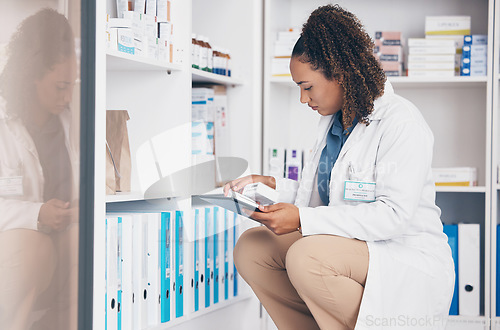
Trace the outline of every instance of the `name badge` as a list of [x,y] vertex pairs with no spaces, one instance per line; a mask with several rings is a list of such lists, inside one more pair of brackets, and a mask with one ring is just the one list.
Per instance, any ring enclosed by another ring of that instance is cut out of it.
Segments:
[[12,177],[4,177],[0,178],[0,196],[22,196],[23,194],[23,184],[22,186],[23,177],[21,176],[16,176]]
[[344,200],[371,202],[375,201],[375,193],[376,183],[372,182],[368,182],[352,181],[346,180],[345,183],[344,196]]

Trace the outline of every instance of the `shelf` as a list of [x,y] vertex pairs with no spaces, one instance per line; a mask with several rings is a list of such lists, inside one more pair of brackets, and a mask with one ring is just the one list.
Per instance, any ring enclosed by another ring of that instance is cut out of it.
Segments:
[[437,77],[408,77],[404,76],[402,77],[388,77],[389,81],[395,86],[400,87],[422,87],[426,85],[432,85],[432,87],[440,87],[452,85],[456,86],[459,85],[462,87],[468,87],[481,85],[486,84],[487,80],[487,76],[468,77],[460,76],[449,77],[445,78]]
[[232,77],[225,76],[212,73],[193,68],[191,69],[192,75],[192,81],[198,83],[212,83],[226,85],[232,85],[234,86],[239,85],[243,85],[243,82],[239,79]]
[[122,193],[118,193],[114,195],[106,195],[106,203],[125,202],[143,200],[145,195],[141,192],[124,192]]
[[454,192],[475,193],[485,193],[486,191],[486,187],[484,186],[436,186],[436,192]]
[[[468,77],[458,76],[445,78],[435,77],[436,78],[428,77],[424,78],[418,77],[411,77],[403,76],[401,77],[388,77],[388,79],[394,86],[401,87],[422,87],[430,84],[434,87],[447,86],[451,84],[456,84],[465,87],[475,86],[479,85],[486,84],[487,80],[487,76],[472,77]],[[292,80],[291,76],[280,76],[278,77],[271,77],[269,82],[276,84],[281,84],[295,87],[296,85]]]
[[203,308],[195,312],[193,311],[188,314],[183,316],[180,318],[173,318],[171,321],[154,326],[149,326],[146,330],[163,330],[167,329],[172,328],[188,321],[196,319],[200,317],[216,311],[230,307],[237,303],[245,301],[253,297],[249,294],[244,294],[233,297],[227,300],[221,300],[218,304],[214,304],[207,308]]
[[295,87],[297,86],[295,82],[293,81],[291,76],[273,76],[270,78],[270,82],[276,84],[281,84],[286,85],[291,87]]
[[477,329],[477,330],[481,329],[482,330],[486,328],[484,327],[490,324],[484,316],[469,316],[453,315],[448,317],[446,328],[448,330],[458,329],[463,330],[461,329],[473,330]]
[[173,71],[177,71],[181,70],[181,66],[177,64],[167,63],[153,59],[143,57],[122,52],[110,50],[107,50],[106,63],[106,67],[108,71],[166,71],[168,72]]

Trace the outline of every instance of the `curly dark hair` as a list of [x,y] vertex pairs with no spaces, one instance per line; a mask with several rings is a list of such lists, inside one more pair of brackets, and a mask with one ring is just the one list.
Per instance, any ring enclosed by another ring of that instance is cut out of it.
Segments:
[[0,94],[5,100],[8,113],[25,119],[29,107],[33,105],[35,94],[35,82],[39,80],[57,64],[75,55],[75,45],[74,36],[70,25],[65,16],[52,9],[45,8],[23,20],[9,42],[7,50],[8,54],[8,59],[3,70],[0,74]]
[[383,94],[386,76],[373,52],[374,45],[372,40],[356,16],[337,5],[324,5],[313,11],[307,21],[303,26],[301,36],[293,48],[292,56],[304,63],[309,63],[314,70],[320,70],[328,80],[337,80],[344,89],[344,104],[342,110],[342,119],[345,127],[352,126],[353,112],[359,121],[368,124],[367,117],[372,113],[375,99]]

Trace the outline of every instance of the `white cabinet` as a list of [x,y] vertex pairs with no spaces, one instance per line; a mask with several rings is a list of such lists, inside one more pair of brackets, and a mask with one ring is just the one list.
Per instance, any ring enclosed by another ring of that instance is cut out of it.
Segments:
[[[498,75],[495,75],[495,89],[492,97],[493,84],[492,61],[489,61],[488,75],[484,77],[461,77],[420,79],[405,77],[389,77],[395,92],[411,101],[419,108],[434,134],[435,140],[432,167],[454,167],[463,166],[478,168],[478,187],[438,187],[436,201],[442,212],[442,220],[445,224],[458,223],[478,223],[481,229],[481,274],[480,317],[455,316],[450,318],[448,329],[472,328],[483,329],[488,327],[490,315],[491,247],[490,234],[497,220],[492,220],[491,205],[492,183],[491,148],[492,135],[491,126],[493,96],[498,99]],[[313,146],[316,136],[315,132],[319,116],[299,101],[299,90],[289,77],[271,77],[271,59],[273,55],[273,46],[279,31],[302,26],[312,11],[326,2],[324,1],[276,0],[265,0],[265,18],[264,87],[263,170],[267,173],[268,149],[279,147],[283,148],[290,147],[307,151]],[[373,1],[363,0],[349,1],[335,2],[355,14],[361,21],[370,35],[374,36],[374,31],[402,31],[404,39],[424,36],[425,16],[450,15],[471,15],[471,30],[473,34],[488,34],[488,58],[492,59],[493,47],[494,1],[457,1],[453,0],[437,1],[397,1],[383,0]],[[493,193],[496,200],[497,184]]]
[[[259,172],[261,167],[261,100],[262,4],[258,2],[220,0],[216,1],[194,1],[172,0],[172,13],[175,48],[179,49],[173,64],[106,49],[105,30],[106,13],[116,18],[116,2],[111,0],[97,2],[96,71],[96,138],[95,159],[96,166],[95,187],[94,320],[94,329],[103,329],[105,322],[104,291],[105,285],[105,211],[132,212],[180,208],[186,212],[185,221],[190,221],[191,199],[179,199],[175,192],[182,187],[171,187],[173,192],[153,205],[145,200],[149,181],[143,177],[150,175],[141,165],[141,147],[154,142],[157,137],[162,136],[161,164],[160,177],[188,169],[194,165],[191,154],[191,87],[197,83],[226,85],[227,89],[228,107],[227,111],[231,142],[230,156],[244,159],[248,164],[247,172]],[[184,308],[186,316],[158,326],[153,329],[178,328],[195,328],[214,329],[229,328],[255,329],[259,323],[259,304],[241,278],[239,298],[222,302],[202,312],[192,313],[189,307],[192,298],[185,298]],[[104,192],[105,172],[105,160],[106,110],[127,110],[129,114],[128,129],[132,161],[131,192],[105,196]],[[233,63],[232,77],[224,77],[191,68],[191,32],[209,36],[212,42],[230,50]],[[190,260],[191,249],[185,251],[185,264]],[[241,10],[247,14],[243,17],[233,14]],[[243,316],[246,326],[239,326]],[[188,282],[191,274],[187,271]]]
[[[176,137],[165,151],[171,161],[168,172],[174,172],[191,166],[191,86],[197,83],[222,84],[227,86],[228,104],[228,119],[231,141],[231,155],[248,161],[248,172],[267,174],[269,147],[293,147],[307,151],[314,144],[318,115],[299,102],[299,90],[289,77],[271,77],[271,59],[277,32],[302,25],[313,10],[326,2],[319,0],[264,0],[260,1],[200,0],[174,0],[176,21],[174,26],[182,63],[169,64],[105,50],[105,13],[114,11],[115,1],[97,2],[96,112],[95,233],[94,322],[96,329],[102,328],[104,317],[104,300],[99,298],[103,295],[105,262],[103,253],[105,209],[126,210],[144,207],[144,188],[140,185],[142,175],[135,164],[137,151],[140,146],[160,133],[171,132]],[[454,316],[450,318],[448,329],[483,329],[500,322],[496,316],[496,227],[500,220],[500,186],[497,182],[497,167],[500,162],[500,4],[493,0],[394,1],[390,0],[343,0],[337,2],[357,15],[371,36],[377,30],[400,30],[404,38],[424,36],[424,24],[426,15],[471,15],[472,34],[488,34],[488,75],[484,77],[455,77],[444,79],[420,79],[404,77],[389,78],[396,92],[417,105],[433,131],[435,138],[433,167],[469,166],[478,168],[478,187],[439,187],[436,199],[441,209],[443,223],[478,223],[481,228],[481,315],[477,317]],[[132,158],[132,192],[113,196],[105,196],[105,109],[126,109],[130,113],[129,129]],[[167,326],[182,329],[198,328],[211,329],[254,329],[258,327],[258,303],[253,297]],[[191,68],[190,50],[191,32],[210,36],[211,43],[230,49],[233,61],[233,78],[221,77]],[[175,205],[175,198],[166,203]]]
[[495,22],[494,29],[494,45],[492,62],[493,66],[492,83],[492,126],[491,160],[492,166],[491,203],[491,215],[492,219],[490,228],[491,248],[491,303],[492,329],[500,329],[500,307],[498,303],[500,286],[498,281],[499,271],[499,260],[500,254],[498,249],[500,248],[498,240],[500,239],[497,231],[497,227],[500,223],[500,187],[499,183],[498,170],[500,163],[500,67],[500,10],[498,1],[495,2],[495,10],[493,13]]

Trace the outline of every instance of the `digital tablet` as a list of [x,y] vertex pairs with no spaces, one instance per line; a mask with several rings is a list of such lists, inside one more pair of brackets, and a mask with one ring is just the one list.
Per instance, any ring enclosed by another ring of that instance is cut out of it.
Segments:
[[244,211],[245,210],[248,212],[263,212],[258,209],[258,204],[254,201],[240,194],[233,192],[233,196],[224,196],[224,194],[211,194],[199,195],[193,196],[203,200],[211,204],[216,205],[240,215],[247,217],[251,216]]

